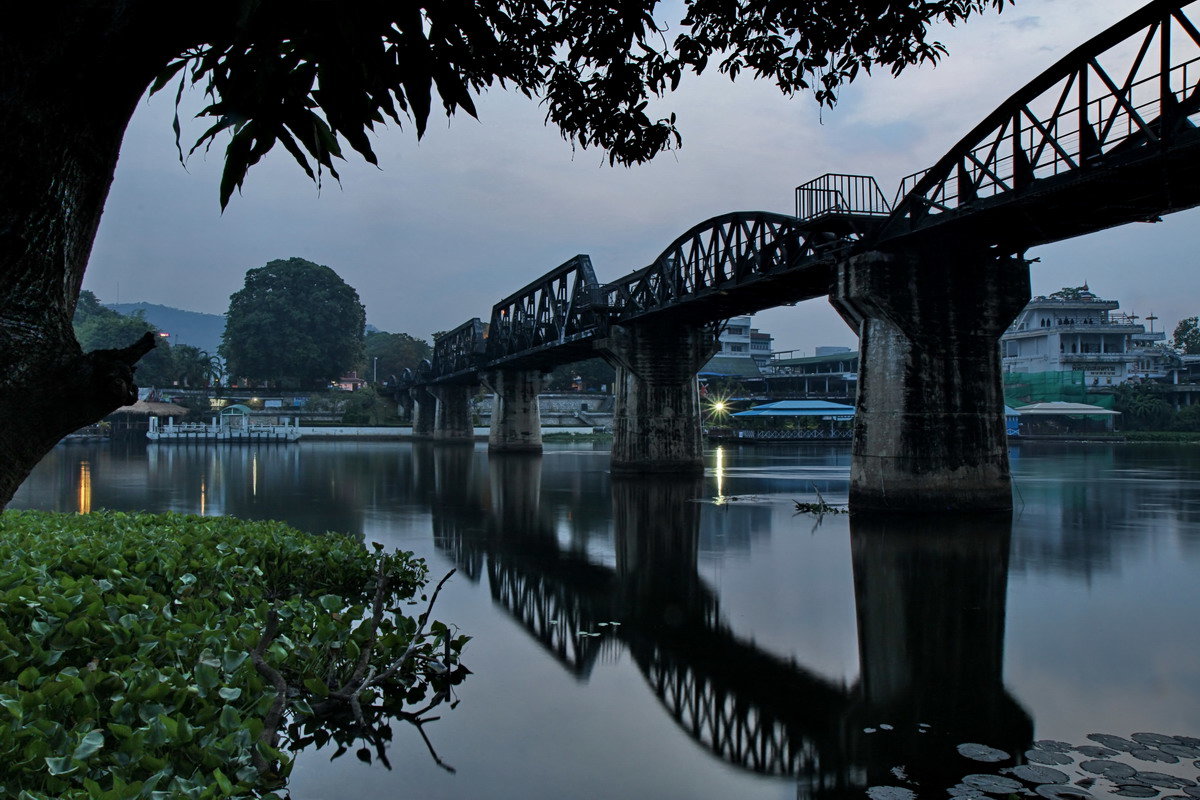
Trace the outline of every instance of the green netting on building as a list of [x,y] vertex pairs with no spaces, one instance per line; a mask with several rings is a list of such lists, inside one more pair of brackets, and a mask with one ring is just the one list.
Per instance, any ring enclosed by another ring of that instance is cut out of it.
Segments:
[[1043,402],[1079,402],[1112,410],[1115,397],[1112,393],[1091,392],[1085,382],[1084,371],[1055,371],[1051,372],[1024,373],[1012,372],[1003,374],[1005,403],[1014,407]]

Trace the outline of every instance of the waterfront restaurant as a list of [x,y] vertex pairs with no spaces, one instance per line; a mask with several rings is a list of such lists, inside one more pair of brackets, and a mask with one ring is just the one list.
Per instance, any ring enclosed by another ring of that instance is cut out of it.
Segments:
[[852,438],[852,422],[855,411],[853,406],[820,400],[786,400],[764,404],[731,415],[735,423],[735,438],[740,439],[774,441],[813,440],[847,440]]
[[1049,435],[1110,432],[1114,429],[1114,421],[1121,413],[1092,405],[1067,402],[1044,402],[1022,406],[1016,409],[1020,416],[1022,432],[1027,435]]

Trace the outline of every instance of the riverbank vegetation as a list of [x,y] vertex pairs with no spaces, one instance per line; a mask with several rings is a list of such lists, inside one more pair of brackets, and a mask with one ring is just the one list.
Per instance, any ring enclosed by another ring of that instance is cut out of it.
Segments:
[[1123,414],[1119,423],[1124,431],[1191,432],[1200,434],[1200,405],[1185,406],[1175,411],[1169,386],[1154,383],[1126,384],[1118,387],[1114,404],[1115,409]]
[[1160,442],[1191,443],[1200,444],[1200,431],[1131,431],[1124,434],[1125,442]]
[[585,442],[602,443],[611,443],[614,435],[610,432],[592,432],[588,433],[572,432],[555,432],[551,430],[542,434],[543,443],[581,443]]
[[340,534],[309,535],[276,523],[185,516],[107,513],[80,516],[10,511],[0,515],[0,756],[0,797],[104,800],[143,797],[217,799],[274,797],[285,784],[296,748],[333,742],[341,753],[356,746],[359,759],[383,758],[394,717],[421,725],[429,709],[450,699],[452,688],[467,672],[457,658],[467,639],[428,617],[437,591],[418,617],[404,615],[426,585],[426,565],[409,554],[367,550],[358,540]]

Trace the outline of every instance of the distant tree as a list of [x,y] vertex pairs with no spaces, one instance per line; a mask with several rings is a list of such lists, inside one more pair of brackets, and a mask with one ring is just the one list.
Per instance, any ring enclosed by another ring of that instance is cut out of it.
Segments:
[[93,292],[82,289],[76,306],[73,318],[73,325],[77,332],[82,324],[95,317],[102,317],[113,318],[121,315],[118,312],[103,305]]
[[352,393],[344,400],[342,407],[343,413],[342,422],[349,425],[379,425],[395,419],[395,402],[378,393],[372,386],[367,385]]
[[545,388],[554,391],[569,391],[576,387],[586,390],[597,390],[603,385],[611,391],[615,380],[615,369],[600,358],[593,358],[556,367],[545,380]]
[[364,341],[365,357],[360,375],[372,380],[377,372],[380,382],[392,375],[398,375],[406,368],[415,370],[421,360],[431,357],[432,347],[429,343],[405,333],[392,333],[377,331],[366,334]]
[[342,280],[333,269],[299,258],[271,261],[263,267],[247,271],[244,288],[231,295],[226,325],[219,352],[226,360],[229,377],[271,382],[278,386],[312,387],[316,384],[326,384],[362,362],[365,310],[356,291]]
[[170,348],[173,384],[185,387],[204,387],[210,384],[212,374],[212,358],[206,351],[191,345],[175,345]]
[[1095,297],[1090,291],[1088,286],[1085,284],[1078,287],[1065,287],[1057,291],[1053,292],[1049,295],[1049,299],[1066,300],[1078,300],[1084,297]]
[[1194,404],[1180,409],[1175,416],[1175,429],[1189,432],[1200,431],[1200,405]]
[[1173,347],[1188,355],[1200,354],[1200,317],[1194,316],[1180,320],[1175,329],[1172,342]]
[[138,383],[146,387],[159,387],[172,385],[173,363],[171,349],[167,342],[156,336],[158,332],[144,317],[140,312],[130,315],[122,315],[97,303],[99,310],[93,307],[76,317],[83,320],[75,325],[76,336],[82,347],[88,350],[102,350],[118,348],[149,333],[155,338],[157,344],[135,367]]
[[1118,386],[1114,404],[1116,410],[1122,413],[1122,426],[1129,430],[1166,430],[1170,428],[1175,415],[1171,406],[1164,398],[1164,389],[1160,384],[1148,383],[1137,384],[1125,383]]

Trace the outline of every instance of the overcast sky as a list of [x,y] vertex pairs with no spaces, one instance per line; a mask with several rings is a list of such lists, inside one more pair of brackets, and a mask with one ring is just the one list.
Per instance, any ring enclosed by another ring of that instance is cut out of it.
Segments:
[[[341,167],[342,185],[327,180],[320,193],[281,149],[250,171],[244,190],[221,215],[218,204],[219,152],[192,157],[185,171],[177,160],[171,126],[173,94],[168,91],[145,102],[132,121],[84,285],[106,302],[148,301],[201,312],[224,313],[246,270],[275,259],[296,256],[330,266],[358,291],[372,325],[424,337],[477,316],[486,320],[495,301],[580,252],[589,254],[602,283],[648,264],[678,235],[705,218],[736,210],[794,211],[793,187],[829,171],[874,175],[890,199],[902,177],[930,165],[993,108],[1069,50],[1142,5],[1134,0],[1019,0],[1015,6],[935,33],[951,50],[940,66],[861,80],[845,91],[837,108],[820,110],[809,97],[785,98],[770,84],[713,75],[689,79],[662,107],[677,112],[685,146],[649,164],[629,169],[608,167],[599,151],[576,151],[543,124],[543,110],[521,96],[495,91],[479,101],[480,119],[434,120],[420,144],[409,129],[382,129],[375,141],[381,170],[353,159]],[[1200,277],[1193,258],[1197,210],[1154,224],[1136,224],[1032,251],[1034,295],[1086,281],[1101,297],[1118,299],[1124,311],[1160,316],[1156,329],[1172,329],[1179,318],[1200,313]],[[755,325],[776,335],[776,348],[811,352],[815,345],[855,345],[855,337],[823,299],[756,314]],[[185,137],[199,135],[201,123],[185,121]]]

